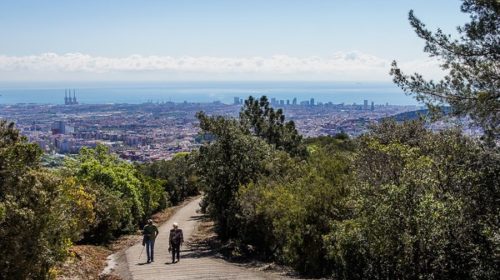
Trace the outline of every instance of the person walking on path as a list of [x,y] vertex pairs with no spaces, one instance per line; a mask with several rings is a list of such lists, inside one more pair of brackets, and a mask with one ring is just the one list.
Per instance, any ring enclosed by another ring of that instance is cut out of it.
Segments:
[[169,250],[172,254],[172,263],[175,263],[175,259],[177,255],[177,261],[180,261],[180,247],[183,243],[184,242],[182,230],[178,228],[178,223],[174,221],[173,226],[174,227],[170,230],[169,243]]
[[157,227],[153,224],[153,222],[150,218],[147,223],[143,229],[143,240],[142,245],[147,247],[146,248],[147,258],[147,263],[155,262],[154,261],[154,248],[155,240],[159,232]]

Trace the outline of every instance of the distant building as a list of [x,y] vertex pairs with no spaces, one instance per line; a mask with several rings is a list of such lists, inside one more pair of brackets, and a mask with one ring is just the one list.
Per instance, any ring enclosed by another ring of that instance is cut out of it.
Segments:
[[314,98],[311,98],[310,100],[310,104],[308,105],[313,106],[315,105],[315,101]]
[[286,105],[290,105],[290,100],[288,98],[286,101]]
[[277,105],[277,101],[276,98],[271,98],[271,105]]
[[363,110],[364,108],[364,110],[368,110],[368,100],[364,100]]
[[297,105],[297,98],[293,98],[292,105]]
[[374,111],[374,103],[372,100],[371,105],[371,111]]
[[51,127],[52,134],[67,134],[74,133],[74,127],[66,125],[63,121],[55,121],[51,126]]
[[73,139],[61,138],[55,138],[54,141],[54,145],[59,153],[63,154],[68,153],[70,153],[74,148],[74,141]]
[[238,97],[234,97],[234,105],[238,105],[242,103],[240,103],[240,98]]
[[279,103],[282,107],[285,103],[285,101],[284,100],[280,100]]
[[76,96],[76,92],[73,88],[73,98],[71,95],[71,90],[69,89],[65,89],[65,96],[64,101],[65,105],[74,105],[78,104],[78,102]]
[[125,137],[125,143],[129,146],[137,146],[142,143],[142,139],[140,137],[132,135],[130,135]]

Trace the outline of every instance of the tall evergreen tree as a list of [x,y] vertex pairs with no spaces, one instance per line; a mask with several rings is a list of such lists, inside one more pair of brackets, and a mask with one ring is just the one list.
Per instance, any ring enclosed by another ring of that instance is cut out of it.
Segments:
[[472,119],[484,129],[487,139],[491,140],[498,139],[500,128],[499,124],[500,114],[500,40],[500,2],[496,0],[464,0],[460,11],[470,14],[470,22],[457,28],[460,38],[454,39],[439,29],[435,32],[428,30],[425,25],[414,15],[413,11],[409,11],[409,20],[417,35],[426,41],[424,51],[429,53],[431,57],[439,57],[441,62],[441,68],[448,73],[441,81],[426,80],[421,74],[405,75],[394,60],[391,71],[395,83],[403,89],[407,94],[414,94],[417,100],[425,103],[432,109],[449,104],[452,108],[452,113],[459,116],[469,115]]
[[240,123],[252,134],[262,138],[270,144],[275,145],[277,149],[285,151],[294,156],[304,156],[306,153],[306,149],[302,142],[302,137],[298,132],[293,121],[285,121],[285,116],[282,109],[276,109],[272,108],[266,96],[262,96],[259,100],[251,96],[245,101],[240,113]]
[[234,237],[238,229],[238,217],[239,207],[236,199],[236,195],[241,185],[256,179],[266,172],[266,165],[270,160],[268,159],[272,153],[272,148],[263,140],[257,137],[248,135],[236,120],[217,116],[208,116],[202,112],[196,114],[200,122],[200,127],[205,133],[209,133],[215,136],[216,140],[201,147],[197,159],[197,168],[204,186],[205,197],[204,202],[207,207],[207,211],[216,222],[219,235],[224,239]]

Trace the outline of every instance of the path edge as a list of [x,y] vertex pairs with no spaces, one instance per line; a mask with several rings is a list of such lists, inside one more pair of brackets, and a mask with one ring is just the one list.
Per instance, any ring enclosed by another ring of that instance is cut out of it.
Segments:
[[[101,273],[107,269],[111,262],[115,262],[116,266],[112,267],[110,273],[101,274],[98,279],[116,279],[112,277],[119,277],[120,280],[133,280],[132,274],[129,269],[128,261],[126,251],[131,247],[136,245],[137,243],[131,245],[121,249],[107,257],[107,264]],[[199,195],[193,196],[186,198],[181,204],[171,207],[174,208],[169,218],[156,226],[160,227],[166,223],[181,209],[188,204],[204,195],[200,194]]]

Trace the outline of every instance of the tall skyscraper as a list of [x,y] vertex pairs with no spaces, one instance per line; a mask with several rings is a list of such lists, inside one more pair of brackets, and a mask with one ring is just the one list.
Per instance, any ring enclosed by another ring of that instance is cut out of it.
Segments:
[[310,101],[310,106],[314,106],[315,105],[315,101],[314,98],[311,98]]
[[371,111],[374,111],[374,103],[372,100],[371,105]]
[[368,100],[364,100],[364,104],[363,108],[364,110],[368,110]]
[[240,98],[238,97],[234,97],[234,105],[239,105],[240,103]]
[[297,105],[297,98],[293,98],[292,105]]

